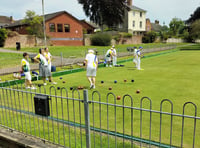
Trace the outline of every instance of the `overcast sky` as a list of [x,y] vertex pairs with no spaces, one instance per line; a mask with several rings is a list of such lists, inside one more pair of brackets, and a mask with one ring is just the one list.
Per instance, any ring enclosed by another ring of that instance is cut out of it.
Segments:
[[[153,23],[156,19],[160,21],[160,24],[164,24],[162,23],[165,22],[165,24],[169,24],[170,20],[175,17],[180,18],[183,20],[185,20],[189,18],[196,8],[200,6],[200,0],[133,0],[133,5],[137,6],[143,9],[147,10],[147,18],[151,18],[150,19]],[[42,14],[42,0],[0,0],[1,1],[0,6],[0,15],[11,16],[16,20],[24,17],[27,10],[32,10],[36,12],[38,14]],[[51,13],[53,12],[65,10],[73,15],[79,19],[87,19],[82,9],[82,7],[78,2],[77,0],[44,0],[45,4],[45,13]]]

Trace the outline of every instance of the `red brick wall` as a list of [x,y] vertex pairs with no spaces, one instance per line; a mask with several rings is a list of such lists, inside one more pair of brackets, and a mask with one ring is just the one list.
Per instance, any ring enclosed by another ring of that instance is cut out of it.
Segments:
[[63,41],[50,41],[51,45],[58,46],[82,46],[83,45],[83,41],[67,41],[61,40]]
[[[83,38],[83,28],[81,24],[76,20],[70,16],[65,13],[62,14],[46,22],[46,33],[49,37],[55,39],[52,41],[53,45],[80,45],[78,46],[83,45],[83,41],[81,40],[73,40],[72,38],[84,39]],[[51,23],[54,23],[55,25],[55,32],[50,32],[49,24]],[[57,32],[57,24],[63,24],[63,32]],[[70,32],[64,32],[64,24],[69,24],[70,26]],[[62,38],[66,38],[64,39],[62,41]],[[67,41],[66,39],[67,37]],[[59,39],[56,39],[57,38]]]
[[149,32],[150,32],[152,28],[151,25],[150,19],[146,19],[146,31]]

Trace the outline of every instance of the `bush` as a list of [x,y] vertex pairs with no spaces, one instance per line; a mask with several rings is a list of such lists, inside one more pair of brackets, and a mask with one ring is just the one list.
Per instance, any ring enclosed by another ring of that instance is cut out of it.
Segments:
[[3,47],[6,39],[7,37],[7,30],[3,28],[4,29],[0,29],[0,47]]
[[123,33],[123,37],[126,38],[131,38],[132,36],[132,34],[130,33]]
[[152,31],[150,32],[149,32],[145,35],[143,36],[142,41],[144,43],[151,43],[155,42],[157,35],[157,33],[153,31]]
[[111,44],[111,35],[110,35],[106,33],[96,33],[98,34],[94,34],[91,38],[91,44],[95,46],[110,46]]

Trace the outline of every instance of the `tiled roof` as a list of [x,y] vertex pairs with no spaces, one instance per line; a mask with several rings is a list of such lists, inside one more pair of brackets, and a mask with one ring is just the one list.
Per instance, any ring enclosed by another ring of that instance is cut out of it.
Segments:
[[157,32],[161,31],[162,27],[161,25],[155,23],[151,23],[152,29],[152,31],[156,31]]
[[11,22],[10,17],[4,16],[0,16],[0,23],[10,23]]
[[127,6],[132,10],[145,12],[147,11],[136,6]]
[[79,20],[82,22],[87,24],[93,28],[99,28],[95,23],[84,20]]
[[[74,19],[78,22],[80,23],[78,19],[77,19],[69,13],[65,11],[61,11],[57,12],[48,14],[45,15],[45,21],[48,21],[61,14],[65,13]],[[23,19],[19,20],[18,20],[8,26],[9,27],[19,26],[22,25],[26,25],[26,23],[22,23],[22,21]]]

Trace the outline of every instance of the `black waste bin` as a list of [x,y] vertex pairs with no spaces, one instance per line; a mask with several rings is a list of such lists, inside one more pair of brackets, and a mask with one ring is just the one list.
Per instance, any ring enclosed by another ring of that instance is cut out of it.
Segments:
[[48,116],[50,115],[49,100],[50,100],[49,96],[45,95],[36,94],[34,97],[35,114],[43,116]]
[[16,50],[20,50],[21,48],[20,42],[16,42]]

